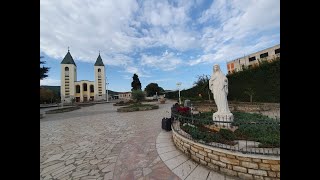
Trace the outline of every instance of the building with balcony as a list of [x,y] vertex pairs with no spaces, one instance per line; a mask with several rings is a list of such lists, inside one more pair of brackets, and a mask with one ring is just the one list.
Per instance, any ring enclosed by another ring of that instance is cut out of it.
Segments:
[[70,103],[73,99],[77,102],[96,101],[102,100],[106,100],[106,84],[105,67],[101,58],[100,53],[94,65],[94,73],[95,81],[81,80],[77,82],[77,67],[71,55],[69,49],[68,52],[65,56],[61,63],[61,86],[60,90],[61,96],[61,102]]
[[236,72],[241,71],[245,68],[249,68],[251,67],[258,66],[259,64],[259,62],[266,61],[270,61],[278,57],[280,57],[280,44],[268,48],[251,54],[232,60],[232,61],[227,62],[227,66],[228,74],[230,74]]

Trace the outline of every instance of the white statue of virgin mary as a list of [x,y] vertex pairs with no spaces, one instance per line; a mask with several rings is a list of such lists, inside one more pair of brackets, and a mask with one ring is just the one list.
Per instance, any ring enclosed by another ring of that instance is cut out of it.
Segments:
[[233,115],[230,111],[228,105],[227,97],[228,93],[228,80],[225,75],[224,75],[220,69],[219,65],[215,64],[213,68],[213,73],[209,81],[209,88],[213,94],[215,102],[217,106],[218,111],[213,114],[213,120],[226,121],[233,121]]

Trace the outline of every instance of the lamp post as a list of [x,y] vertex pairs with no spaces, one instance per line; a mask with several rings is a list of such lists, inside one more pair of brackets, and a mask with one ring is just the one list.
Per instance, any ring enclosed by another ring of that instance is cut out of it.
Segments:
[[109,102],[108,91],[108,85],[109,83],[106,77],[106,81],[108,82],[106,82],[107,96],[107,102]]
[[182,83],[180,82],[179,81],[176,85],[178,86],[179,94],[179,104],[181,105],[180,91],[180,87]]

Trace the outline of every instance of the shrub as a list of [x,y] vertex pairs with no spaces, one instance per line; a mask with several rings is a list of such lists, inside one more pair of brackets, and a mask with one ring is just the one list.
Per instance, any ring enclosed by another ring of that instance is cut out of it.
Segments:
[[145,95],[143,91],[139,90],[133,90],[132,92],[132,96],[133,100],[137,101],[138,102],[139,102],[145,99]]
[[219,133],[224,139],[232,141],[235,140],[235,136],[233,132],[227,129],[220,129]]

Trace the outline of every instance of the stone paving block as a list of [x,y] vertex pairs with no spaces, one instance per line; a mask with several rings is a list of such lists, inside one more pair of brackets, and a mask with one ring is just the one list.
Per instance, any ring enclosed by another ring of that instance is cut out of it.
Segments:
[[188,175],[189,176],[185,179],[188,180],[206,180],[208,175],[209,175],[210,171],[210,169],[209,171],[206,167],[199,165]]
[[164,161],[164,162],[171,170],[183,163],[189,159],[188,157],[183,154],[180,155],[166,161]]
[[161,154],[160,155],[162,161],[167,161],[167,160],[175,157],[182,154],[181,151],[175,150],[176,151],[172,151]]
[[188,160],[182,164],[177,167],[173,169],[173,171],[176,175],[182,179],[184,179],[199,165],[190,159]]

